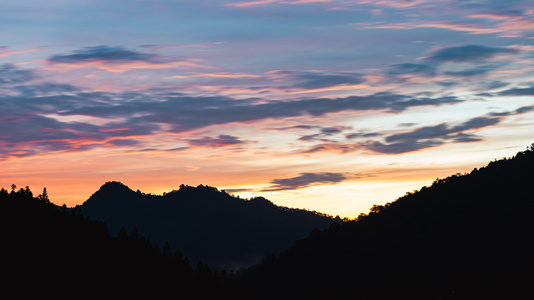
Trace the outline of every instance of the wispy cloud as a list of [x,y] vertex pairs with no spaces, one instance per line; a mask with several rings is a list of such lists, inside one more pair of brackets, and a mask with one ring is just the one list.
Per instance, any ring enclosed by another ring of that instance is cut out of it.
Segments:
[[5,84],[18,84],[30,81],[37,77],[33,70],[27,70],[18,68],[11,64],[5,64],[0,66],[0,85]]
[[334,184],[342,182],[356,176],[344,173],[318,172],[320,173],[302,173],[299,175],[291,178],[273,179],[270,186],[262,190],[265,191],[275,191],[292,190],[305,188],[314,185]]
[[[495,34],[501,37],[525,37],[530,35],[533,31],[534,20],[529,16],[513,16],[493,14],[476,14],[467,16],[468,19],[461,20],[423,21],[404,22],[398,23],[374,24],[369,24],[362,27],[366,28],[385,29],[409,30],[421,28],[432,28],[463,32],[476,35],[487,34]],[[494,21],[494,23],[468,21],[474,19],[485,19]],[[357,22],[355,25],[361,26]]]
[[534,94],[534,84],[529,85],[531,86],[521,87],[516,87],[505,90],[502,91],[498,93],[498,95],[503,96],[533,96]]
[[462,63],[483,62],[502,54],[515,54],[519,53],[519,50],[511,48],[497,47],[490,47],[478,45],[467,45],[463,46],[449,47],[437,50],[430,55],[427,60],[439,63],[453,62],[458,63]]
[[241,140],[237,137],[230,135],[219,135],[217,138],[207,137],[186,140],[190,145],[196,147],[202,147],[215,148],[232,146],[243,145],[249,142]]
[[0,57],[6,57],[17,54],[21,54],[33,52],[41,50],[38,48],[22,50],[7,50],[10,48],[5,46],[0,46]]
[[[182,133],[211,126],[242,122],[253,122],[268,119],[280,119],[304,116],[322,116],[326,114],[348,111],[378,111],[386,113],[399,113],[414,107],[448,105],[463,102],[458,98],[449,96],[445,97],[434,97],[385,93],[378,93],[365,96],[353,96],[333,99],[323,98],[296,99],[284,101],[271,101],[257,98],[237,99],[226,97],[195,97],[152,89],[146,92],[127,92],[121,93],[99,92],[86,92],[73,86],[45,83],[31,84],[27,81],[34,79],[33,72],[21,69],[8,65],[1,68],[0,77],[5,83],[20,84],[10,88],[10,93],[0,97],[2,115],[0,139],[2,147],[0,151],[7,156],[21,150],[22,145],[33,151],[24,152],[29,155],[46,151],[79,151],[89,147],[126,146],[142,146],[131,141],[141,137],[165,132],[174,133]],[[222,147],[243,144],[247,142],[229,134],[222,134],[217,137],[206,137],[187,140],[190,145],[200,147]],[[341,126],[324,126],[316,129],[320,132],[301,138],[310,140],[328,137],[341,133],[350,128]]]
[[391,75],[410,75],[431,76],[435,76],[437,73],[436,68],[430,65],[425,64],[407,63],[396,64],[392,65],[386,70],[386,74]]
[[254,1],[243,1],[226,4],[227,6],[238,7],[245,7],[243,8],[251,7],[255,7],[267,5],[272,4],[308,4],[313,3],[330,2],[334,0],[256,0]]
[[48,59],[49,66],[45,68],[54,70],[60,68],[82,68],[91,67],[111,72],[119,73],[134,69],[182,69],[213,68],[200,64],[203,60],[196,58],[184,58],[166,57],[150,53],[140,52],[126,49],[118,46],[114,47],[108,46],[95,46],[93,47],[87,47],[74,51],[69,54],[58,54],[54,55]]
[[477,117],[456,125],[451,125],[446,123],[442,123],[434,126],[426,126],[414,129],[407,132],[390,135],[385,138],[385,143],[376,141],[363,144],[367,149],[378,153],[387,154],[398,154],[416,151],[427,148],[441,145],[450,142],[457,143],[478,142],[484,139],[472,133],[472,131],[498,124],[502,119],[487,117]]
[[59,55],[55,55],[50,58],[49,61],[55,63],[67,63],[90,62],[98,62],[102,61],[109,62],[136,61],[152,62],[157,59],[156,55],[152,54],[137,52],[125,49],[121,47],[99,46],[92,47],[86,47],[80,50],[76,50],[71,54]]
[[[331,141],[310,147],[299,153],[316,153],[327,152],[348,153],[365,150],[380,154],[403,154],[443,145],[449,143],[463,143],[482,142],[484,138],[474,133],[478,130],[488,127],[497,125],[507,116],[516,115],[530,112],[534,110],[533,106],[525,106],[509,112],[491,113],[486,116],[472,118],[462,123],[454,125],[447,123],[442,123],[437,125],[420,127],[404,132],[386,135],[383,141],[371,140],[360,142],[350,143]],[[375,137],[385,135],[382,133],[371,134],[367,133],[367,135],[358,135],[352,138]]]

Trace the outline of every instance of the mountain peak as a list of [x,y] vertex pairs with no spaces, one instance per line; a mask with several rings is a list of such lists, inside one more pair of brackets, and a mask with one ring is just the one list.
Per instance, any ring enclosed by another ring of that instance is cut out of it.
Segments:
[[84,204],[104,201],[109,203],[110,202],[115,202],[120,201],[129,197],[133,194],[135,194],[135,192],[123,183],[116,181],[109,181],[102,185],[97,192],[90,196],[90,197]]
[[124,184],[120,182],[116,181],[109,181],[100,187],[100,189],[94,194],[101,193],[114,196],[132,194],[130,193],[135,193],[133,190]]
[[100,187],[100,190],[120,190],[118,189],[127,190],[131,190],[129,187],[122,183],[118,181],[108,181]]

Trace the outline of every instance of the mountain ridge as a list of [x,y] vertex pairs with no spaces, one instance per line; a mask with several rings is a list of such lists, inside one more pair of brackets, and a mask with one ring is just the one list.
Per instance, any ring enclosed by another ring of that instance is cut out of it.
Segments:
[[106,183],[85,202],[77,208],[85,215],[93,219],[106,222],[112,234],[116,234],[123,227],[128,231],[135,229],[143,236],[160,246],[167,242],[175,249],[180,249],[184,255],[194,262],[201,261],[211,265],[237,269],[258,262],[267,255],[275,254],[287,248],[298,239],[306,237],[314,228],[326,228],[333,222],[343,222],[338,218],[305,210],[278,206],[263,197],[256,197],[249,200],[238,198],[210,186],[200,185],[196,187],[181,185],[179,189],[160,195],[145,194],[139,191],[134,191],[120,182],[111,181]]

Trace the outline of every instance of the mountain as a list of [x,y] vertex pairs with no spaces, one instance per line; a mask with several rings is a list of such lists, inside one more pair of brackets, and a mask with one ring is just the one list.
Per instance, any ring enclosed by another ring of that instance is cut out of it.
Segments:
[[0,287],[3,293],[15,295],[19,298],[50,297],[57,299],[78,298],[145,298],[165,297],[182,298],[186,297],[207,298],[230,296],[240,298],[240,293],[234,287],[228,277],[214,276],[208,266],[199,264],[194,270],[178,250],[173,255],[166,246],[160,251],[146,240],[133,235],[121,234],[115,239],[110,236],[104,223],[90,220],[72,211],[52,205],[45,194],[35,197],[28,187],[16,191],[14,185],[11,193],[2,188],[0,192],[0,236],[1,242],[0,257],[2,277]]
[[132,190],[120,182],[108,182],[103,186],[78,208],[84,215],[93,219],[106,222],[112,234],[117,234],[123,226],[128,233],[135,229],[139,235],[145,237],[154,243],[162,245],[167,241],[173,249],[178,249],[194,263],[201,261],[212,266],[236,269],[258,263],[266,256],[277,254],[291,246],[296,240],[308,236],[313,229],[318,228],[324,229],[337,220],[329,216],[309,211],[277,206],[265,198],[259,197],[248,200],[237,198],[215,188],[201,185],[194,187],[182,185],[178,190],[174,190],[161,196],[146,194]]
[[466,174],[456,174],[444,179],[438,179],[429,187],[424,187],[383,206],[375,205],[368,215],[361,215],[357,220],[333,225],[325,230],[316,230],[307,238],[299,241],[278,256],[265,259],[262,263],[240,273],[238,277],[241,283],[265,298],[346,297],[353,299],[525,299],[532,296],[531,285],[534,279],[534,161],[534,145],[512,157],[493,161],[486,166]]

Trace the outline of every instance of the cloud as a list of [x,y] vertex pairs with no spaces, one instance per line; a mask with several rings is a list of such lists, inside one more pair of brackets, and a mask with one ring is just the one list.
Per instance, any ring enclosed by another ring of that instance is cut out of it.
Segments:
[[524,106],[517,109],[513,111],[501,112],[496,112],[488,114],[489,116],[496,117],[503,117],[508,116],[521,114],[526,113],[533,111],[534,111],[534,105],[530,106]]
[[99,46],[94,46],[92,47],[86,47],[80,50],[75,50],[72,54],[62,55],[54,55],[49,60],[50,62],[67,63],[89,62],[100,61],[106,61],[110,62],[117,61],[143,61],[150,62],[154,61],[157,55],[138,52],[125,49],[121,47]]
[[498,124],[501,120],[500,118],[486,117],[476,117],[462,123],[454,126],[444,123],[434,126],[429,126],[418,128],[410,132],[391,135],[385,138],[386,144],[378,142],[374,142],[366,147],[370,150],[380,153],[397,154],[415,151],[444,144],[446,142],[462,143],[482,141],[484,139],[474,134],[464,132],[468,131],[475,130],[491,126]]
[[[69,88],[67,94],[60,88],[51,89],[48,85],[41,84],[26,87],[32,91],[13,96],[3,95],[0,99],[2,109],[2,123],[0,123],[0,138],[4,146],[12,144],[25,143],[36,152],[48,151],[49,146],[39,147],[48,141],[62,141],[66,143],[54,145],[54,150],[61,150],[59,146],[63,145],[65,151],[78,151],[82,144],[101,144],[109,138],[129,138],[149,135],[164,131],[179,133],[216,125],[238,122],[251,122],[265,119],[295,117],[307,115],[319,116],[330,113],[355,110],[375,110],[393,113],[398,113],[411,107],[450,104],[460,102],[456,97],[437,98],[415,97],[386,93],[382,93],[366,96],[357,96],[334,99],[303,99],[291,101],[268,101],[257,104],[258,99],[247,99],[241,100],[224,97],[191,97],[172,94],[158,94],[153,91],[147,94],[139,92],[111,93],[97,92],[90,93],[78,92]],[[223,135],[216,138],[204,138],[189,141],[192,145],[218,147],[238,144],[243,142],[231,136]],[[322,128],[321,135],[335,134],[341,128]],[[57,94],[40,97],[39,89]]]
[[[481,14],[477,13],[464,15],[462,19],[458,18],[454,20],[424,20],[418,21],[383,24],[369,23],[371,24],[364,24],[364,28],[389,29],[408,30],[422,28],[434,28],[462,32],[475,35],[490,34],[495,34],[501,37],[527,37],[532,34],[532,29],[534,25],[534,21],[530,15],[513,14],[517,7],[511,8],[513,5],[499,9],[508,11],[504,14],[498,13]],[[473,8],[463,7],[458,1],[459,7],[454,8],[458,11],[469,9]],[[353,25],[360,25],[358,22]]]
[[357,5],[373,5],[383,7],[387,7],[401,9],[409,8],[426,2],[426,0],[390,0],[370,1],[366,0],[350,1],[319,0],[254,0],[250,1],[246,1],[234,2],[226,4],[227,6],[236,7],[247,8],[263,6],[272,4],[289,5],[303,4],[324,3],[333,3],[332,7],[335,9],[341,9],[346,8]]
[[12,88],[19,92],[21,96],[30,97],[45,96],[50,95],[65,94],[72,93],[80,91],[77,87],[67,84],[43,83],[38,84],[28,85],[19,85]]
[[329,2],[333,0],[254,0],[252,1],[243,1],[230,3],[226,4],[227,6],[236,7],[241,7],[245,8],[262,6],[272,4],[308,4],[312,3]]
[[466,45],[464,46],[450,47],[442,49],[435,51],[432,55],[427,58],[427,60],[432,61],[439,63],[453,62],[458,63],[463,63],[480,62],[485,61],[494,57],[501,54],[514,54],[520,51],[515,49],[510,48],[494,47],[489,47],[477,45]]
[[505,13],[473,14],[468,16],[469,18],[480,19],[485,19],[490,20],[498,23],[491,27],[502,37],[523,37],[524,35],[532,32],[532,28],[534,28],[534,21],[530,15],[523,16],[519,14],[513,14],[511,10],[509,10]]
[[247,143],[246,141],[241,140],[235,136],[227,135],[220,135],[216,138],[209,137],[205,137],[198,139],[193,139],[187,140],[191,146],[215,148],[231,146],[240,145]]
[[441,145],[445,142],[441,141],[419,141],[403,141],[389,144],[385,144],[377,141],[364,144],[365,148],[374,152],[382,154],[399,154],[411,152],[421,150],[421,149],[433,147]]
[[383,135],[384,134],[376,132],[373,132],[369,133],[357,133],[347,134],[345,137],[348,139],[360,138],[365,137],[365,138],[376,137]]
[[[32,149],[24,152],[26,156],[52,151],[79,151],[93,147],[107,147],[118,146],[143,147],[142,143],[134,142],[141,137],[167,132],[180,133],[191,131],[214,125],[260,121],[267,119],[279,119],[306,116],[322,116],[326,114],[348,111],[378,111],[386,113],[399,113],[412,107],[429,106],[437,106],[462,102],[458,97],[434,97],[388,93],[378,93],[365,96],[354,96],[339,98],[310,98],[279,101],[254,98],[246,99],[237,99],[229,97],[193,97],[164,89],[153,89],[145,91],[116,93],[108,92],[85,92],[74,86],[48,83],[31,84],[27,82],[35,77],[34,73],[9,65],[4,65],[0,70],[0,78],[18,85],[5,87],[6,92],[0,96],[0,153],[4,155],[21,155],[20,149]],[[192,146],[203,147],[222,147],[242,144],[247,142],[230,135],[223,134],[216,137],[203,137],[186,141]],[[308,138],[329,137],[351,128],[338,126],[299,125],[292,128],[299,129],[317,130],[316,135]]]
[[452,71],[444,72],[445,76],[446,75],[457,77],[468,77],[481,76],[485,75],[494,70],[498,68],[498,66],[485,65],[483,66],[478,66],[474,68],[467,69],[459,71]]
[[33,70],[25,70],[18,68],[11,64],[5,64],[0,67],[0,84],[15,84],[24,83],[32,80],[37,77]]
[[310,126],[304,125],[302,126],[298,126],[290,127],[290,129],[318,129],[319,131],[318,133],[306,135],[301,136],[298,140],[301,141],[310,141],[315,140],[320,138],[324,138],[335,135],[341,133],[346,130],[352,129],[352,127],[346,126],[330,126],[326,127],[318,126]]
[[294,89],[305,90],[317,90],[326,89],[334,87],[343,87],[348,86],[353,87],[363,83],[367,80],[362,75],[351,73],[331,73],[314,71],[301,72],[286,70],[276,70],[268,72],[267,73],[268,78],[278,81],[288,82],[289,84],[285,86],[281,86],[274,88],[285,91]]
[[[332,99],[323,98],[311,99],[302,99],[290,101],[265,101],[257,104],[258,99],[244,99],[240,100],[227,97],[192,97],[184,96],[148,95],[130,92],[126,94],[107,94],[98,93],[94,99],[87,99],[83,104],[67,105],[61,109],[61,115],[86,115],[104,118],[115,118],[120,117],[131,118],[132,114],[143,113],[141,117],[135,118],[138,122],[165,123],[171,125],[173,132],[181,132],[213,125],[235,122],[245,122],[276,118],[296,117],[306,115],[320,116],[325,114],[346,111],[361,111],[372,110],[396,113],[403,111],[411,107],[426,106],[436,106],[462,102],[457,97],[439,97],[435,98],[385,93],[379,93],[366,96],[354,96]],[[93,95],[82,95],[87,98],[93,98]],[[138,96],[139,100],[135,101],[131,98]],[[159,101],[152,101],[153,97]]]
[[0,57],[8,57],[15,54],[20,54],[32,52],[40,50],[40,49],[35,48],[33,49],[22,50],[16,51],[12,51],[6,50],[10,48],[5,46],[0,46]]
[[404,63],[400,64],[396,64],[392,65],[386,70],[386,74],[391,75],[413,75],[432,76],[436,76],[436,69],[432,66],[424,64]]
[[333,173],[325,172],[323,173],[302,173],[296,177],[280,179],[275,179],[271,181],[271,186],[264,189],[261,191],[275,191],[290,190],[301,189],[309,186],[313,184],[333,184],[338,183],[349,179],[345,173]]
[[477,117],[455,126],[451,126],[445,123],[434,126],[421,127],[409,132],[396,134],[386,137],[385,141],[389,143],[396,142],[409,142],[413,141],[415,142],[426,139],[452,139],[456,138],[455,134],[470,130],[477,129],[497,124],[500,120],[497,118]]
[[60,54],[54,55],[47,60],[50,64],[49,69],[59,66],[65,66],[77,68],[84,67],[93,67],[112,72],[122,72],[133,69],[155,69],[178,68],[212,68],[198,64],[203,60],[197,59],[178,58],[168,57],[163,57],[159,55],[129,50],[122,47],[100,46],[93,46],[91,47],[85,47],[79,50],[75,50],[70,54]]
[[477,117],[469,120],[458,125],[454,126],[444,123],[433,126],[427,126],[418,128],[408,132],[395,134],[385,137],[385,143],[376,141],[372,142],[368,142],[364,144],[365,148],[374,152],[386,154],[398,154],[416,151],[422,149],[441,145],[448,141],[449,142],[461,143],[481,141],[481,138],[473,134],[465,133],[467,131],[479,129],[486,127],[495,125],[500,122],[500,118],[481,117]]
[[[366,150],[381,154],[399,154],[412,152],[427,148],[439,146],[448,142],[457,143],[464,143],[482,141],[481,137],[469,132],[498,124],[502,119],[498,116],[492,116],[485,117],[478,117],[470,119],[457,125],[452,125],[445,123],[432,126],[426,126],[413,129],[411,131],[393,134],[386,136],[383,141],[374,141],[372,140],[354,143],[354,144],[333,142],[318,144],[299,153],[339,152],[340,153],[349,153],[357,151]],[[355,135],[351,138],[362,137],[372,137],[385,135],[381,133],[368,133]],[[521,109],[525,113],[528,109]]]
[[490,90],[497,89],[505,87],[509,85],[509,83],[502,81],[498,80],[494,80],[494,81],[485,82],[481,82],[480,85],[483,90]]
[[286,127],[278,128],[272,128],[275,130],[285,131],[288,130],[304,130],[320,128],[322,127],[315,125],[297,125],[295,126]]
[[534,84],[529,85],[531,86],[525,87],[519,87],[513,88],[499,92],[497,95],[502,96],[534,96]]
[[139,144],[139,141],[132,139],[115,139],[117,140],[112,140],[107,143],[110,144],[114,146],[134,146]]
[[346,84],[356,85],[365,82],[365,79],[357,75],[327,74],[315,74],[309,73],[307,74],[300,74],[295,76],[300,82],[293,85],[293,87],[305,89],[318,89],[341,85],[348,85]]

